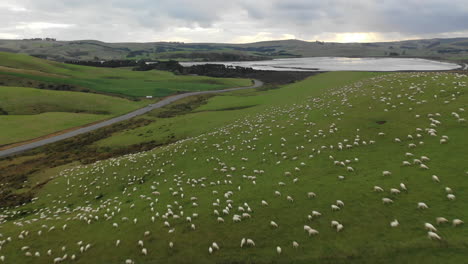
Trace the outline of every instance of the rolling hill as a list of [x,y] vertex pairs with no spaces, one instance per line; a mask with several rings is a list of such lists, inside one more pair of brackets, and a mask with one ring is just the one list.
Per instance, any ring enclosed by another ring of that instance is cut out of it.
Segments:
[[[183,128],[172,127],[173,133],[185,135],[180,141],[145,152],[137,153],[84,165],[70,164],[27,179],[21,183],[21,190],[34,189],[35,193],[31,202],[15,207],[1,207],[0,229],[2,248],[0,256],[5,262],[27,263],[313,263],[462,263],[466,259],[468,228],[461,222],[468,221],[468,201],[466,119],[468,76],[451,73],[352,73],[334,72],[315,76],[303,81],[263,93],[243,91],[215,97],[186,117],[188,123],[193,117],[200,127],[211,121],[217,123],[196,134],[184,134]],[[10,188],[14,183],[5,179],[2,183],[3,190]]]
[[339,43],[315,41],[311,42],[296,40],[290,40],[268,41],[244,44],[212,43],[155,42],[151,43],[107,43],[94,40],[64,41],[36,40],[0,40],[0,51],[27,54],[59,61],[74,60],[93,60],[130,59],[165,60],[172,59],[184,61],[203,60],[214,61],[247,60],[253,60],[288,57],[340,56],[348,57],[359,56],[375,56],[379,57],[384,56],[421,57],[429,58],[458,60],[468,60],[468,38],[453,38],[451,39],[428,39],[370,43]]

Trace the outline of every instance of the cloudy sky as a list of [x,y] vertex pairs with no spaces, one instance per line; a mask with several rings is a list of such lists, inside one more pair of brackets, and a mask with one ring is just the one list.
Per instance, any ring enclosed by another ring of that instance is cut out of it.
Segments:
[[275,39],[293,39],[347,42],[367,42],[440,37],[468,37],[468,0],[279,0],[86,0],[0,0],[0,38],[7,39],[42,37],[52,37],[61,40],[94,39],[110,42],[142,42],[165,41],[242,43]]

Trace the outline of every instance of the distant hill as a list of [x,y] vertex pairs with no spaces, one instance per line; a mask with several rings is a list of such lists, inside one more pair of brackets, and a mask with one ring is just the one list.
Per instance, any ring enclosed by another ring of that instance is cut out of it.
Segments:
[[438,59],[461,60],[468,60],[468,38],[451,38],[449,39],[431,39],[411,40],[392,42],[358,43],[309,42],[298,40],[288,40],[268,41],[244,44],[161,42],[141,43],[107,43],[94,40],[62,41],[57,41],[53,39],[9,40],[0,40],[0,51],[19,53],[23,53],[43,58],[60,61],[73,60],[92,60],[129,59],[170,59],[191,61],[192,60],[222,61],[231,60],[256,60],[287,57],[337,56],[350,57],[372,56],[383,57],[393,56],[408,57],[421,57]]

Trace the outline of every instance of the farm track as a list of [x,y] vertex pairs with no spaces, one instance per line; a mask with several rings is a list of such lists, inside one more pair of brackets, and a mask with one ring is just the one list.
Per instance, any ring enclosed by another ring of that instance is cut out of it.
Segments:
[[181,99],[196,95],[220,93],[245,89],[257,88],[262,86],[264,82],[257,80],[253,80],[255,84],[245,87],[237,87],[219,90],[206,91],[202,91],[179,94],[165,98],[158,102],[139,109],[121,116],[110,119],[87,126],[61,134],[43,139],[35,141],[3,150],[0,151],[0,158],[9,156],[33,149],[35,148],[66,139],[82,134],[90,132],[98,129],[104,127],[142,115],[155,109],[161,108]]

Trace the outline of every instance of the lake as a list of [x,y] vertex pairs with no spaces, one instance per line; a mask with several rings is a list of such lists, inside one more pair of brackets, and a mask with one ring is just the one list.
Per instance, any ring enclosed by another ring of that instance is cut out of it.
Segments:
[[259,70],[290,71],[425,71],[448,70],[460,68],[458,64],[423,59],[411,58],[357,58],[335,57],[307,57],[305,58],[290,58],[261,61],[242,61],[220,62],[181,62],[180,64],[184,66],[188,66],[204,64],[221,64],[233,66],[248,67]]

